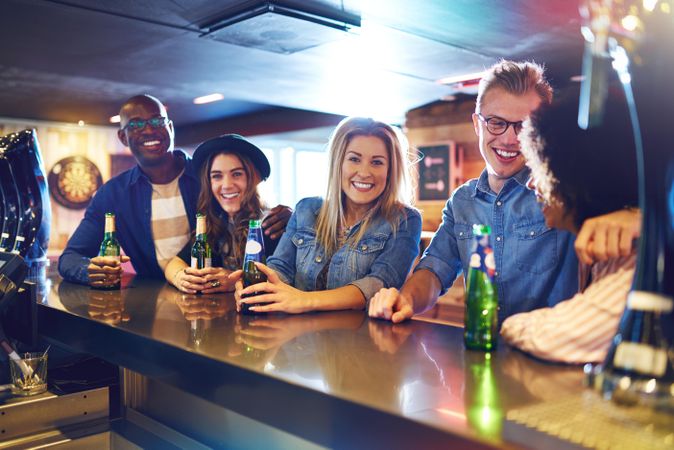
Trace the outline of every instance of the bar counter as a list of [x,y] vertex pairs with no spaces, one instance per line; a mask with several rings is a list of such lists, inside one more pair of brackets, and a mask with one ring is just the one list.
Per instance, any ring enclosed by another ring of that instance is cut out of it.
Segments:
[[[285,315],[244,316],[235,313],[233,295],[186,295],[160,281],[125,279],[121,291],[97,291],[52,277],[47,292],[38,304],[39,334],[52,343],[77,351],[96,355],[150,381],[138,392],[124,385],[126,408],[133,408],[209,446],[283,447],[280,435],[291,436],[284,447],[369,448],[523,448],[577,448],[576,444],[591,445],[592,433],[575,435],[562,429],[554,433],[537,432],[526,417],[537,408],[553,413],[556,404],[572,409],[571,415],[596,416],[592,408],[619,409],[582,386],[582,368],[546,364],[502,345],[492,354],[464,350],[461,328],[413,320],[399,325],[366,318],[362,311]],[[228,412],[219,416],[213,408]]]

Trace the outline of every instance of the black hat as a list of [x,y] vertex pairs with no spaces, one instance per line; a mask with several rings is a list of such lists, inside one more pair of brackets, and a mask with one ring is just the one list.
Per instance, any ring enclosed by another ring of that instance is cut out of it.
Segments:
[[235,134],[227,134],[202,142],[196,149],[193,155],[193,162],[195,170],[198,173],[203,165],[213,153],[225,150],[234,152],[241,155],[245,155],[252,163],[259,173],[262,181],[266,180],[270,174],[270,165],[268,160],[262,151],[256,146],[242,136]]

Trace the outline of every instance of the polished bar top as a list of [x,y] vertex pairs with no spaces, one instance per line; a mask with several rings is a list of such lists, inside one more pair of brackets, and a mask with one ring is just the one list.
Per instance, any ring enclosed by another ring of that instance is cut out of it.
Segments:
[[350,431],[349,440],[363,436],[359,444],[375,443],[403,447],[412,442],[432,447],[451,440],[468,447],[519,446],[528,444],[523,434],[504,433],[508,411],[588,393],[582,386],[582,369],[544,363],[501,345],[497,352],[487,353],[464,350],[461,328],[412,320],[398,325],[366,318],[363,311],[352,311],[290,315],[243,316],[236,313],[232,295],[186,295],[159,281],[126,279],[122,291],[99,291],[61,281],[56,276],[38,307],[39,333],[48,339],[79,351],[86,351],[120,365],[174,385],[253,418],[330,447],[343,446],[340,433]]

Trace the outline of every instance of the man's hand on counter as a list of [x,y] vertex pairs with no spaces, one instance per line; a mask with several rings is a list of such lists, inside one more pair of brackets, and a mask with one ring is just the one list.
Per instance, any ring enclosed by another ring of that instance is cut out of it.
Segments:
[[90,286],[99,288],[112,286],[121,280],[121,278],[123,271],[121,264],[130,261],[129,257],[123,255],[118,259],[117,257],[103,256],[97,256],[91,259],[87,270],[89,278],[89,282]]
[[395,323],[399,323],[412,317],[414,312],[412,300],[406,295],[394,288],[382,288],[371,299],[369,305],[368,313],[370,317],[389,320]]

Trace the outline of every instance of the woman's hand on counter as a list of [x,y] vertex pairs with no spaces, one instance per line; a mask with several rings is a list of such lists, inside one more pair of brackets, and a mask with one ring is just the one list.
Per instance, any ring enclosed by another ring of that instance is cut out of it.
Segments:
[[176,272],[172,279],[172,284],[182,292],[194,294],[204,289],[205,279],[200,273],[202,269],[194,269],[188,266],[186,266]]
[[[257,268],[267,276],[267,281],[243,288],[243,284],[238,280],[235,295],[237,306],[237,311],[240,311],[240,304],[245,303],[251,305],[251,311],[266,313],[271,312],[284,312],[293,314],[306,312],[311,310],[310,303],[310,293],[305,292],[295,288],[283,282],[275,271],[263,264],[255,262]],[[242,298],[243,295],[256,293],[257,292],[262,292],[252,297]],[[261,303],[265,305],[258,305]]]
[[229,278],[229,275],[233,272],[222,268],[217,268],[213,267],[211,268],[201,269],[199,272],[205,281],[205,285],[201,292],[206,294],[230,292],[234,291],[234,281]]

